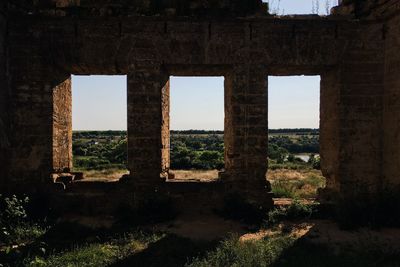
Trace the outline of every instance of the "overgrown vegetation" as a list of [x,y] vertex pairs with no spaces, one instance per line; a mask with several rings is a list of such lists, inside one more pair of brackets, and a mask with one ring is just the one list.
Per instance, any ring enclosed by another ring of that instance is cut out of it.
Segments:
[[186,134],[176,133],[171,136],[171,168],[179,170],[196,169],[208,170],[215,169],[221,170],[224,166],[224,148],[223,135],[219,134]]
[[15,195],[4,197],[0,194],[0,246],[4,246],[8,247],[17,244],[26,242],[32,239],[40,236],[44,233],[45,229],[38,224],[33,222],[29,219],[26,211],[26,207],[29,202],[29,198],[25,197],[19,198]]
[[325,187],[326,180],[319,171],[307,170],[296,171],[290,170],[276,170],[274,171],[270,171],[269,176],[269,180],[271,181],[272,191],[275,197],[282,198],[315,198],[317,195],[319,189]]
[[[246,267],[283,267],[302,266],[306,267],[333,266],[365,267],[374,266],[397,266],[400,258],[399,252],[373,242],[356,244],[356,246],[333,249],[329,243],[320,244],[296,234],[296,224],[289,225],[280,228],[276,225],[288,221],[308,220],[315,212],[316,206],[306,204],[295,200],[291,205],[273,210],[268,213],[266,228],[258,229],[271,233],[244,240],[241,236],[234,234],[224,240],[196,241],[170,234],[137,228],[126,228],[122,227],[109,229],[91,229],[75,224],[69,223],[50,225],[39,235],[30,235],[29,238],[17,239],[7,245],[3,241],[0,245],[0,266],[4,267],[25,266],[35,267],[42,266],[50,267],[93,266],[99,267],[106,266],[148,266],[167,267],[171,266],[202,267],[214,266],[219,267],[231,266]],[[29,199],[12,196],[4,198],[0,218],[3,226],[16,223],[20,225],[31,221],[25,207]],[[234,207],[240,202],[243,217],[250,215],[243,211],[250,207],[241,200],[235,200]],[[31,223],[24,226],[32,227]]]
[[290,220],[309,219],[314,212],[316,212],[317,204],[307,204],[295,199],[289,206],[285,207],[277,207],[268,212],[268,217],[266,221],[267,225],[273,225],[279,222],[286,220]]
[[73,132],[73,143],[74,167],[76,171],[91,170],[116,169],[126,169],[127,153],[126,131],[93,131],[91,132]]
[[269,238],[265,238],[260,240],[245,242],[240,241],[239,236],[234,236],[224,241],[214,250],[210,252],[204,257],[200,257],[195,259],[190,263],[185,266],[190,267],[229,266],[272,266],[276,261],[284,250],[289,248],[294,243],[295,239],[288,236],[282,236]]
[[[216,169],[219,170],[224,167],[224,143],[222,131],[211,131],[191,130],[189,131],[171,131],[171,168],[177,170],[189,170],[193,169],[210,170]],[[127,157],[127,144],[125,131],[89,131],[85,132],[74,132],[73,139],[74,168],[79,171],[110,169],[125,169]],[[270,130],[270,135],[268,153],[270,169],[285,168],[291,169],[314,168],[319,168],[319,157],[317,156],[319,149],[317,129],[284,129],[280,130]],[[305,161],[296,156],[296,154],[302,154],[306,157],[310,155],[310,160]]]

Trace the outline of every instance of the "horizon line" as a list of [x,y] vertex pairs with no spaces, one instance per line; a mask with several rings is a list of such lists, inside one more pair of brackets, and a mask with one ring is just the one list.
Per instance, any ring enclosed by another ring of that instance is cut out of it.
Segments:
[[[311,128],[303,127],[297,128],[299,127],[295,128],[268,128],[268,130],[318,130],[321,128],[315,128],[309,127]],[[215,129],[170,129],[170,131],[223,131],[225,130]],[[107,129],[105,130],[101,129],[93,130],[95,129],[85,130],[78,130],[74,129],[71,131],[80,131],[82,132],[87,131],[85,132],[94,131],[127,131],[127,129]]]

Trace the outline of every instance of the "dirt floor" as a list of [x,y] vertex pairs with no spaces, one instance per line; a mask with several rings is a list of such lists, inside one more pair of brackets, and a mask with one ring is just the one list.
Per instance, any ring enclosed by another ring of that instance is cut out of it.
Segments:
[[115,182],[117,181],[125,175],[129,174],[129,170],[110,169],[112,170],[92,170],[84,171],[83,174],[83,180],[81,181],[89,182],[93,181],[106,182]]
[[173,175],[169,179],[173,178],[175,180],[193,181],[208,182],[217,180],[219,176],[219,171],[217,170],[172,170],[169,172]]

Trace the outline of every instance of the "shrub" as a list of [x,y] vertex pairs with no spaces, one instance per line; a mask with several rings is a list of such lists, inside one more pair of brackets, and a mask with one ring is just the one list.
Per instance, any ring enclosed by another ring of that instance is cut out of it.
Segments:
[[274,197],[281,198],[294,198],[297,196],[296,191],[295,185],[289,181],[287,180],[276,180],[278,181],[274,181],[271,186],[272,188],[272,192],[274,193]]
[[290,206],[286,207],[282,207],[276,208],[272,210],[268,213],[268,219],[267,223],[272,225],[284,220],[296,220],[301,219],[310,218],[316,208],[316,205],[304,204],[297,200],[294,200]]
[[6,245],[17,244],[31,240],[32,240],[44,234],[45,230],[44,228],[38,225],[31,222],[28,217],[26,210],[26,208],[29,203],[29,197],[18,198],[15,194],[10,197],[4,197],[0,194],[0,244]]
[[14,195],[10,197],[3,198],[0,194],[0,227],[1,231],[0,234],[1,240],[3,240],[7,243],[13,242],[17,237],[21,230],[20,227],[26,223],[27,215],[24,207],[28,204],[29,200],[30,199],[26,197],[21,199]]
[[294,238],[287,236],[267,238],[260,240],[243,242],[236,236],[232,236],[232,237],[222,242],[215,250],[211,251],[203,258],[195,258],[191,263],[186,265],[188,267],[229,266],[273,266],[274,262],[278,259],[282,252],[290,247],[294,242]]

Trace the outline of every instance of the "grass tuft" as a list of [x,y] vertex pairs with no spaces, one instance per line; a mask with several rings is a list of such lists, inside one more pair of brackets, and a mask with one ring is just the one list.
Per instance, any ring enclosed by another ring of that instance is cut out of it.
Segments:
[[254,266],[267,267],[272,265],[279,257],[284,250],[288,248],[294,243],[294,239],[288,236],[275,237],[254,241],[248,241],[244,242],[239,240],[238,236],[232,236],[232,237],[222,242],[215,250],[211,251],[203,258],[196,258],[186,265],[188,267],[230,266],[237,266],[250,267]]

